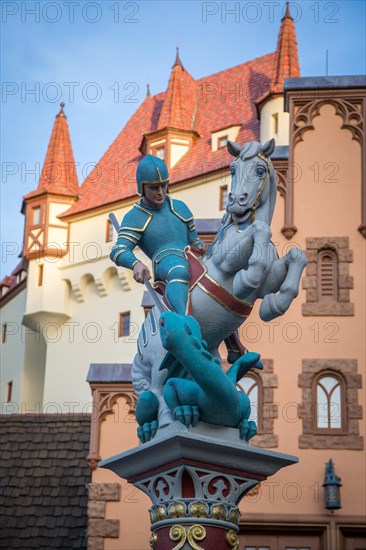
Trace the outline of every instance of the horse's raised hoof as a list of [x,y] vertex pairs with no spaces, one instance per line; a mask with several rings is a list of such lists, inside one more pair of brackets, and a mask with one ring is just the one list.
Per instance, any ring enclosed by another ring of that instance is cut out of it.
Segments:
[[137,433],[138,437],[141,442],[141,443],[145,443],[153,439],[156,434],[158,427],[158,422],[155,420],[150,423],[145,423],[137,428]]
[[247,419],[243,419],[239,424],[239,432],[240,438],[246,441],[248,441],[253,437],[255,436],[257,432],[257,428],[255,422],[253,421],[248,421]]
[[180,422],[188,428],[192,425],[193,428],[197,423],[199,419],[199,410],[198,406],[184,405],[186,406],[179,406],[175,408],[173,414],[174,414],[174,418]]

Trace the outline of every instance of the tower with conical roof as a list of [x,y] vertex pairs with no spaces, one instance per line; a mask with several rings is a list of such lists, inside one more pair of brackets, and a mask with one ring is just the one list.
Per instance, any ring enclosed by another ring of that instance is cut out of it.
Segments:
[[282,19],[275,54],[275,60],[271,77],[270,88],[256,102],[258,111],[260,115],[260,141],[264,142],[269,139],[274,137],[276,140],[276,145],[285,146],[289,145],[289,114],[284,111],[284,82],[285,78],[300,77],[300,71],[296,34],[294,21],[291,15],[288,1],[286,1],[286,6],[285,13]]
[[25,215],[25,231],[24,256],[28,259],[40,258],[46,256],[60,257],[67,253],[68,231],[68,225],[58,217],[62,213],[70,207],[78,198],[79,188],[67,119],[64,112],[64,103],[60,103],[61,108],[55,119],[42,171],[37,189],[29,193],[24,197],[22,211]]
[[176,163],[192,148],[194,143],[199,136],[193,129],[194,123],[194,116],[197,104],[199,93],[199,86],[195,80],[184,67],[181,61],[179,53],[179,48],[177,46],[176,57],[172,69],[160,114],[158,121],[156,130],[144,135],[140,149],[145,154],[152,154],[166,161],[168,168],[173,168]]

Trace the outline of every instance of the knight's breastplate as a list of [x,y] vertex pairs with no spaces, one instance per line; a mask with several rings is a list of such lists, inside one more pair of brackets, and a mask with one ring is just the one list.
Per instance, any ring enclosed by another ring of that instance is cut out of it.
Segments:
[[163,257],[165,252],[173,254],[181,255],[185,247],[188,243],[188,231],[187,224],[170,210],[167,201],[162,208],[154,210],[148,209],[152,214],[151,221],[146,229],[140,242],[140,247],[148,257],[159,262],[159,258]]

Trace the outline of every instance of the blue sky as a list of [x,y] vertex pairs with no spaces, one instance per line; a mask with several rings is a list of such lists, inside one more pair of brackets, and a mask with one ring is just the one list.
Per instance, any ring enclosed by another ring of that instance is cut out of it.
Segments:
[[[1,5],[2,45],[1,155],[2,169],[1,194],[1,234],[2,248],[1,277],[10,272],[16,265],[23,235],[23,216],[19,213],[23,195],[37,187],[38,175],[43,163],[53,123],[61,100],[65,101],[72,142],[80,183],[101,157],[146,95],[146,82],[150,83],[153,95],[166,88],[178,43],[183,64],[196,79],[274,51],[285,3],[279,0],[247,1],[126,1],[107,0],[91,2],[84,0],[2,1]],[[365,74],[365,1],[298,1],[290,2],[290,9],[295,21],[302,77],[325,75],[328,48],[328,75]]]

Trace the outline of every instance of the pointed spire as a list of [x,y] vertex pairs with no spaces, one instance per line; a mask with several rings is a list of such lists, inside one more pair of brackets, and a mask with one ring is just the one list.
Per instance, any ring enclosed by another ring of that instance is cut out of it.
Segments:
[[184,70],[184,68],[179,55],[179,48],[177,45],[176,50],[176,56],[174,64],[172,67],[173,69],[176,66],[181,66]]
[[71,142],[67,120],[63,110],[65,105],[62,101],[60,105],[61,109],[56,116],[49,143],[42,171],[37,190],[26,195],[25,199],[45,193],[45,192],[55,194],[71,196],[77,196],[79,192],[79,188]]
[[300,70],[297,45],[296,34],[294,21],[291,15],[289,5],[289,1],[287,0],[285,14],[282,19],[277,44],[275,62],[271,88],[273,92],[282,92],[285,78],[300,76]]
[[286,9],[285,13],[284,18],[287,17],[293,18],[292,17],[290,13],[289,4],[289,0],[286,0]]
[[147,84],[147,90],[146,97],[150,97],[151,96],[150,89],[150,84]]
[[159,119],[158,128],[173,127],[179,129],[191,130],[192,126],[194,107],[198,90],[198,85],[193,78],[184,68],[179,55],[179,48],[177,47],[175,62],[173,66]]
[[60,105],[61,108],[57,116],[64,115],[62,116],[67,116],[64,114],[64,110],[65,104],[64,102],[61,102]]

